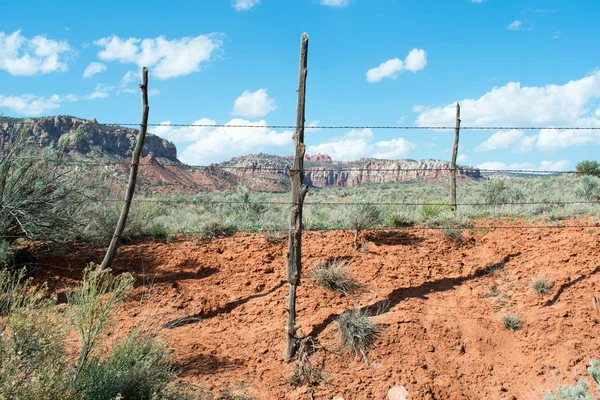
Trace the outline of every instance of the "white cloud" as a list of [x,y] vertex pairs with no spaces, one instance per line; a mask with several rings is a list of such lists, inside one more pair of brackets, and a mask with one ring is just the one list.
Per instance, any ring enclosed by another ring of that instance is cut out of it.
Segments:
[[369,83],[377,83],[385,78],[392,79],[396,79],[403,70],[408,70],[415,73],[424,69],[427,64],[427,53],[421,49],[412,49],[403,62],[398,58],[391,59],[367,71],[366,78]]
[[115,35],[97,40],[93,43],[102,49],[98,54],[99,58],[106,61],[118,61],[125,64],[130,63],[136,64],[140,67],[147,66],[158,79],[164,80],[189,74],[200,70],[200,66],[213,58],[213,54],[221,47],[222,43],[221,35],[215,34],[194,36],[178,39],[168,40],[161,36],[154,39],[140,39],[134,38],[122,39]]
[[399,138],[386,141],[373,142],[373,133],[369,128],[361,130],[352,130],[342,137],[338,138],[334,138],[328,142],[316,145],[309,146],[307,150],[308,154],[326,154],[331,156],[334,160],[345,161],[357,160],[363,157],[370,157],[388,159],[394,159],[406,157],[412,150],[416,149],[416,144],[409,142],[403,138]]
[[[160,126],[152,131],[159,136],[175,142],[194,142],[183,150],[180,159],[184,162],[193,165],[204,165],[224,161],[237,156],[260,152],[271,152],[279,153],[284,149],[285,153],[289,154],[293,151],[292,132],[288,131],[279,132],[266,128],[266,121],[251,122],[241,119],[233,119],[222,127],[187,127],[177,128],[166,126]],[[214,125],[215,121],[208,119],[202,119],[193,123],[197,125]],[[231,127],[231,125],[252,125],[248,128]]]
[[415,105],[414,107],[413,105],[412,111],[416,113],[420,113],[424,111],[425,110],[425,106],[421,105]]
[[67,59],[72,50],[67,41],[57,41],[49,39],[43,36],[38,36],[28,39],[21,35],[20,31],[16,31],[9,35],[0,31],[0,69],[7,71],[10,75],[15,75],[30,76],[38,74],[44,74],[58,71],[63,72],[67,70]]
[[88,65],[84,71],[83,76],[85,78],[87,78],[99,73],[101,73],[107,70],[107,66],[103,63],[95,62],[93,62]]
[[259,4],[261,0],[234,0],[233,2],[233,6],[235,10],[239,12],[242,11],[246,11]]
[[427,64],[427,54],[424,50],[420,49],[412,49],[409,53],[404,62],[404,68],[414,73],[423,70]]
[[469,155],[462,154],[458,155],[457,160],[458,163],[463,163],[467,161],[468,161],[469,157],[467,156]]
[[518,20],[515,20],[515,21],[508,25],[507,28],[509,30],[513,31],[517,31],[521,29],[522,25],[522,21]]
[[345,7],[349,5],[349,0],[321,0],[320,4],[324,6],[326,6],[336,8],[340,8]]
[[321,129],[319,126],[320,122],[319,120],[315,120],[305,125],[305,128],[310,128],[310,129],[306,131],[310,132],[316,132],[320,130]]
[[526,136],[523,130],[508,130],[506,131],[499,131],[491,135],[489,139],[477,146],[476,146],[474,150],[479,152],[513,148],[514,151],[525,152],[531,151],[537,138],[536,136]]
[[381,64],[377,67],[368,70],[366,75],[368,83],[373,83],[378,82],[385,78],[394,79],[398,77],[399,73],[403,71],[404,68],[403,61],[397,58],[393,58]]
[[20,96],[6,96],[0,95],[0,107],[4,107],[22,115],[29,116],[37,116],[59,107],[64,99],[57,95],[56,94],[49,97],[37,96],[28,94]]
[[254,92],[245,91],[235,100],[234,107],[232,114],[250,118],[263,117],[276,109],[277,107],[275,100],[269,97],[266,89],[260,89]]
[[570,166],[570,162],[566,160],[553,161],[543,160],[538,167],[531,163],[515,163],[508,165],[502,162],[487,162],[477,165],[477,168],[488,170],[521,170],[544,171],[564,171]]
[[[570,126],[596,127],[600,125],[600,119],[589,115],[592,100],[600,98],[600,71],[581,79],[570,81],[563,85],[550,84],[545,86],[523,86],[518,82],[510,82],[503,86],[494,88],[490,91],[477,99],[464,99],[460,101],[462,125],[467,126]],[[454,126],[456,114],[456,103],[454,102],[442,107],[427,108],[417,117],[416,124],[422,126]]]
[[551,152],[573,146],[579,147],[591,144],[600,144],[600,131],[596,130],[568,130],[542,129],[537,138],[537,146],[538,150]]
[[98,84],[92,93],[83,97],[83,99],[87,100],[91,100],[103,98],[107,98],[109,97],[109,93],[112,92],[115,88],[114,86],[103,84]]

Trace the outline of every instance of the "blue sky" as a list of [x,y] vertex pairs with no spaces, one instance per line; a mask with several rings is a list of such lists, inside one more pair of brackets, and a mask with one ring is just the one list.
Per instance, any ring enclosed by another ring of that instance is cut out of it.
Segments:
[[[306,31],[310,36],[306,121],[314,126],[341,125],[377,125],[436,126],[453,124],[454,102],[461,101],[463,126],[567,126],[600,127],[600,52],[596,51],[600,37],[597,28],[600,4],[592,0],[578,0],[576,6],[565,0],[232,0],[118,2],[109,0],[91,5],[80,2],[4,1],[0,23],[0,108],[8,116],[72,115],[108,123],[137,123],[140,117],[139,67],[150,66],[150,123],[251,124],[255,128],[181,128],[162,126],[152,131],[176,143],[181,160],[194,164],[207,164],[243,154],[265,152],[282,155],[292,154],[291,132],[271,130],[264,125],[294,124],[300,35]],[[600,131],[543,131],[462,131],[459,162],[489,168],[572,169],[579,160],[598,158]],[[306,132],[307,153],[329,153],[334,159],[350,160],[362,157],[449,159],[453,136],[451,131],[341,130],[315,129]]]

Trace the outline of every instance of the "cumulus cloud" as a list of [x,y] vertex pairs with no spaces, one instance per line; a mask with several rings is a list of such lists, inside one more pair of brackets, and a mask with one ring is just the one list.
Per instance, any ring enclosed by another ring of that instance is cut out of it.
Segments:
[[[596,101],[600,96],[600,70],[588,76],[559,85],[523,87],[517,82],[511,82],[501,87],[496,87],[478,99],[465,99],[461,101],[462,126],[548,126],[552,127],[569,126],[585,128],[600,128],[600,115],[597,111]],[[582,146],[592,144],[600,144],[600,131],[588,129],[571,130],[541,129],[537,134],[526,136],[522,131],[504,131],[493,134],[489,139],[477,146],[477,151],[487,151],[497,149],[509,149],[522,152],[534,149],[550,152],[573,146]],[[416,120],[418,126],[453,126],[455,121],[456,105],[452,103],[442,107],[426,108],[421,111]]]
[[[152,131],[163,138],[177,142],[194,142],[183,150],[180,159],[184,162],[193,165],[204,165],[224,161],[233,157],[258,152],[279,153],[283,150],[286,154],[293,152],[292,131],[278,132],[267,128],[265,121],[253,122],[241,119],[233,119],[221,127],[184,127],[180,128],[165,126],[159,126]],[[206,118],[196,121],[194,125],[214,125],[215,121]],[[237,128],[230,125],[252,125],[248,128]]]
[[326,6],[336,8],[340,8],[345,7],[349,5],[349,0],[321,0],[320,4],[324,6]]
[[457,160],[458,163],[465,163],[469,159],[468,155],[463,154],[459,154],[461,155],[458,155]]
[[488,170],[521,170],[544,171],[562,171],[566,170],[570,165],[570,161],[566,160],[553,161],[543,160],[538,167],[531,163],[513,163],[509,165],[502,162],[487,162],[477,165],[477,168]]
[[11,34],[0,32],[0,69],[4,70],[13,75],[30,76],[40,74],[45,74],[57,71],[63,72],[67,70],[67,58],[73,52],[67,41],[58,41],[49,39],[39,35],[29,39],[21,35],[20,31],[16,31]]
[[396,79],[399,75],[399,74],[405,70],[415,73],[424,69],[427,64],[427,54],[425,50],[419,49],[412,49],[403,62],[398,58],[393,58],[382,63],[377,67],[375,67],[367,71],[366,78],[369,83],[377,83],[385,78],[392,79]]
[[263,117],[276,109],[277,107],[275,100],[269,97],[266,89],[260,89],[254,92],[245,91],[235,100],[232,114],[250,118]]
[[99,73],[101,73],[107,70],[107,66],[103,63],[95,62],[93,62],[88,65],[84,71],[83,76],[85,78],[87,78]]
[[479,145],[475,147],[475,151],[481,152],[504,149],[510,149],[521,152],[527,152],[531,150],[537,138],[536,136],[526,136],[523,130],[508,130],[506,131],[499,131],[491,135],[490,138]]
[[521,29],[522,25],[522,21],[518,20],[515,20],[515,21],[508,25],[507,28],[508,30],[517,31]]
[[[462,122],[463,126],[525,126],[529,125],[562,126],[576,125],[586,127],[593,127],[600,126],[600,119],[589,115],[592,101],[600,97],[600,71],[581,79],[568,82],[563,85],[550,84],[545,86],[523,86],[518,82],[510,82],[503,86],[494,88],[477,99],[464,99],[460,101]],[[424,109],[417,118],[416,124],[421,126],[454,125],[456,114],[456,102],[444,106]]]
[[88,95],[84,96],[83,99],[87,100],[91,100],[104,98],[108,98],[110,94],[109,93],[113,91],[115,87],[111,85],[101,84],[97,84],[93,92]]
[[235,10],[239,12],[244,11],[246,11],[252,8],[260,3],[260,0],[234,0],[233,2],[233,6]]
[[63,99],[58,95],[53,95],[49,97],[37,96],[26,94],[28,95],[16,96],[6,96],[0,95],[0,107],[4,107],[22,115],[29,116],[35,116],[40,115],[54,109],[59,108]]
[[373,132],[369,128],[361,130],[352,130],[342,137],[332,139],[328,142],[316,145],[309,146],[307,150],[308,154],[329,154],[334,160],[349,161],[359,159],[363,157],[370,157],[386,159],[396,159],[406,157],[412,150],[416,149],[417,145],[402,138],[400,138],[384,141],[373,141]]
[[214,54],[222,45],[222,36],[217,34],[193,36],[179,39],[168,40],[161,36],[154,39],[149,38],[143,39],[131,38],[123,39],[115,35],[97,40],[93,44],[103,49],[97,54],[100,59],[106,61],[116,61],[126,64],[131,63],[136,64],[140,67],[147,66],[158,79],[164,80],[190,74],[199,71],[202,64],[211,60]]

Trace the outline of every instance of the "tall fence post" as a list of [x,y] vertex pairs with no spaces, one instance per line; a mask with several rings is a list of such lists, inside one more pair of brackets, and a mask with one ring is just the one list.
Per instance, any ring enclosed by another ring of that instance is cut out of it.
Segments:
[[305,102],[308,47],[308,33],[303,33],[301,39],[300,66],[299,73],[296,130],[293,138],[295,150],[295,154],[293,167],[289,171],[291,183],[292,203],[290,210],[290,225],[287,258],[287,279],[290,289],[288,300],[287,342],[284,355],[286,361],[290,361],[295,355],[297,343],[297,331],[299,327],[296,323],[296,291],[300,281],[302,263],[301,256],[302,222],[302,212],[303,204],[308,188],[304,183],[304,158],[305,154],[304,135],[305,113]]
[[148,70],[145,66],[142,71],[142,82],[139,86],[141,91],[142,99],[142,119],[139,133],[137,138],[137,142],[132,156],[132,160],[126,196],[121,213],[110,244],[104,259],[101,265],[102,268],[109,268],[114,258],[124,230],[135,189],[139,161],[142,151],[147,131],[149,111],[148,98]]
[[460,115],[460,106],[457,101],[456,108],[456,123],[454,139],[454,143],[451,162],[450,169],[451,199],[451,209],[455,214],[457,211],[457,205],[456,182],[456,165],[458,149],[459,140],[460,122],[461,124]]

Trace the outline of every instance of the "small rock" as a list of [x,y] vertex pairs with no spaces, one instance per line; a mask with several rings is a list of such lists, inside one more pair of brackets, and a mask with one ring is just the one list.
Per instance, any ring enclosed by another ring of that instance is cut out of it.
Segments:
[[408,393],[404,386],[396,386],[391,388],[388,392],[387,397],[388,400],[408,400],[407,395],[408,397]]

